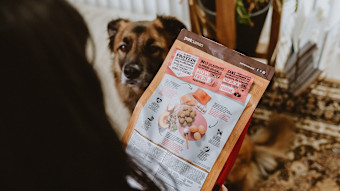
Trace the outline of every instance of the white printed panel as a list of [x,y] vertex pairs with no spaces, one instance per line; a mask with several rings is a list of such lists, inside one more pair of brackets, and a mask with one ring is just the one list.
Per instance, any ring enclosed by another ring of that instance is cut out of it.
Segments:
[[[161,145],[176,155],[199,166],[203,169],[210,171],[245,107],[250,99],[251,95],[249,93],[244,103],[243,103],[223,95],[193,84],[188,83],[170,75],[166,74],[158,87],[145,105],[139,116],[135,129],[143,135],[157,144]],[[199,88],[208,94],[211,98],[204,106],[195,100],[191,95]],[[180,122],[181,114],[185,109],[190,107],[195,113],[190,121],[188,120],[186,124]],[[200,132],[200,134],[191,132],[191,126],[197,126],[195,132]],[[201,131],[197,130],[202,127]],[[186,133],[189,129],[190,133]]]
[[152,176],[156,177],[162,181],[166,185],[168,190],[192,191],[196,191],[201,190],[202,186],[204,182],[207,177],[208,173],[200,169],[181,159],[164,149],[156,145],[145,138],[135,131],[132,135],[126,151],[130,154],[132,158],[143,164],[144,167],[148,168],[147,172],[151,171]]
[[192,76],[193,74],[194,69],[197,63],[199,58],[198,57],[187,53],[179,50],[178,49],[172,61],[170,68],[174,73],[176,76],[181,77]]

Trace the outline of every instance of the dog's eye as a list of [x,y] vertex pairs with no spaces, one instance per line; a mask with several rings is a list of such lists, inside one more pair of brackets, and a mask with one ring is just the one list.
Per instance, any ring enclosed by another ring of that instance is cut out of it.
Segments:
[[127,52],[128,50],[127,45],[124,45],[124,44],[120,46],[119,49],[119,50],[123,52]]
[[158,52],[162,50],[160,47],[156,46],[150,46],[149,51],[153,54]]

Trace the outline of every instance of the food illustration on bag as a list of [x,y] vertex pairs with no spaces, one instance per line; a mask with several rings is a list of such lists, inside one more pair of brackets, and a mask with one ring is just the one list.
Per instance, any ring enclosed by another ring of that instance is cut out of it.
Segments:
[[195,119],[196,115],[196,111],[191,107],[183,107],[177,114],[178,119],[180,124],[184,127],[188,125],[189,127]]
[[[194,107],[200,104],[200,107],[204,107],[211,99],[211,98],[205,91],[200,88],[196,88],[198,89],[193,93],[186,94],[180,97],[180,104],[170,103],[167,106],[167,111],[161,114],[158,119],[158,124],[161,129],[165,129],[176,130],[178,129],[181,136],[185,138],[186,142],[191,141],[197,141],[202,139],[205,134],[207,130],[207,123],[203,115],[205,111],[199,110]],[[187,144],[186,144],[189,149],[188,142]]]
[[163,113],[159,116],[158,121],[159,126],[164,129],[177,130],[177,125],[176,121],[177,119],[176,115],[173,114],[168,111],[167,111]]
[[205,105],[209,102],[211,98],[205,91],[200,88],[199,88],[193,93],[193,97],[197,99],[198,101],[204,105]]
[[207,123],[204,117],[201,112],[197,111],[196,110],[195,108],[188,106],[181,106],[177,114],[177,116],[179,124],[179,131],[182,136],[190,141],[196,141],[201,139],[204,135],[207,129]]
[[[178,121],[180,125],[179,126],[179,131],[182,137],[186,138],[186,142],[191,141],[195,141],[200,140],[205,133],[206,131],[206,125],[207,123],[203,115],[194,108],[189,106],[184,106],[179,109],[179,110],[177,114]],[[199,128],[200,126],[202,130],[199,133]],[[187,147],[188,149],[188,145],[187,143]]]
[[182,96],[180,100],[182,105],[183,104],[184,104],[192,106],[196,105],[196,101],[192,96],[188,95],[183,95],[185,96]]

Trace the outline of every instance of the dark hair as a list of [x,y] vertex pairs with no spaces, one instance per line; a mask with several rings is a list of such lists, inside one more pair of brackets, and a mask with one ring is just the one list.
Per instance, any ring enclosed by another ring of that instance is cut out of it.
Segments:
[[10,190],[22,188],[29,190],[131,190],[125,177],[130,176],[142,185],[143,189],[158,190],[157,186],[136,167],[123,150],[121,143],[108,121],[104,108],[103,97],[99,81],[91,65],[86,58],[86,47],[90,35],[87,27],[83,19],[77,11],[66,2],[61,0],[0,0],[0,49],[1,53],[0,84],[1,113],[0,118],[0,142],[1,162],[0,166],[1,190]]

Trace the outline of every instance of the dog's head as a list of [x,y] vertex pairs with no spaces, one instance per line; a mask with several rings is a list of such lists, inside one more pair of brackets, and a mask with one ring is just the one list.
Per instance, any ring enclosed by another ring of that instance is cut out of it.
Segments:
[[138,87],[144,90],[148,85],[156,74],[167,54],[172,44],[175,40],[181,29],[186,28],[180,21],[173,17],[158,16],[154,21],[143,21],[133,22],[123,19],[112,20],[108,25],[109,45],[110,50],[114,53],[114,61],[113,69],[116,80],[120,80],[121,83],[131,87]]

